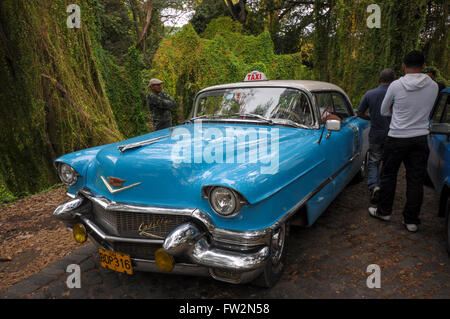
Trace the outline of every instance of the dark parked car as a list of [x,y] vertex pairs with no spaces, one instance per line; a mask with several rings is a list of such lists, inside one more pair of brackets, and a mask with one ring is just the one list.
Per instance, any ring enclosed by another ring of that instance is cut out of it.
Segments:
[[450,87],[441,91],[431,114],[431,120],[430,133],[428,142],[430,150],[430,154],[428,162],[428,174],[436,191],[440,195],[439,216],[446,217],[447,249],[450,255],[450,219],[449,215],[450,203],[450,183],[449,179],[450,173],[450,146],[449,142],[450,134]]

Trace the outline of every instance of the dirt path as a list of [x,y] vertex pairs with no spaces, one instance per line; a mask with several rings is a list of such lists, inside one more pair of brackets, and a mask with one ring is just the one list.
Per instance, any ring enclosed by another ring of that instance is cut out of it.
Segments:
[[64,227],[62,223],[51,216],[55,208],[63,202],[69,199],[65,194],[66,190],[65,185],[44,193],[35,195],[18,201],[0,206],[0,292],[5,290],[12,285],[33,274],[38,272],[50,264],[69,254],[73,250],[82,246],[73,241],[71,232]]

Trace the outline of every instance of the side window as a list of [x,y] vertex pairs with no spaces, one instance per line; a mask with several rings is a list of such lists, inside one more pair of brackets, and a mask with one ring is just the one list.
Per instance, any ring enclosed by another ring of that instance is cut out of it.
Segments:
[[333,113],[343,119],[348,117],[352,115],[354,115],[350,113],[350,107],[348,103],[344,97],[341,94],[333,92],[332,95],[334,106],[334,108]]
[[450,117],[450,108],[448,105],[449,103],[448,94],[444,93],[445,94],[442,94],[436,107],[437,108],[433,117],[432,123],[449,123]]
[[298,123],[300,124],[307,125],[312,125],[313,123],[313,118],[312,116],[310,104],[309,105],[308,98],[304,95],[306,94],[301,93],[296,100],[292,110],[296,115],[293,120]]
[[333,104],[330,93],[314,93],[314,96],[316,100],[316,103],[318,106],[320,114],[320,117],[323,117],[325,114],[327,109],[330,110],[332,110],[333,106]]

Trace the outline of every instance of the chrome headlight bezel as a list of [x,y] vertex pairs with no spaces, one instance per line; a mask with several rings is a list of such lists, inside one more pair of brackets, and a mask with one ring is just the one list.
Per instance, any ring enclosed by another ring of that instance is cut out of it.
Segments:
[[[241,197],[236,191],[227,187],[221,186],[213,186],[207,188],[207,196],[211,209],[218,215],[225,218],[231,218],[237,215],[240,211],[242,206],[242,202]],[[232,209],[227,212],[220,209],[220,205],[218,197],[220,195],[228,195],[231,202],[232,200],[231,207]]]
[[65,184],[69,186],[70,186],[74,185],[78,180],[79,175],[80,176],[76,170],[71,166],[68,164],[62,162],[58,162],[60,163],[57,163],[57,169],[60,180]]

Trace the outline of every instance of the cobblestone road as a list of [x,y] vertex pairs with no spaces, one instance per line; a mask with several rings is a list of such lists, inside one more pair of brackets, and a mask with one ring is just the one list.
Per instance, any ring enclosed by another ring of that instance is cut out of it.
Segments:
[[[422,224],[418,233],[408,233],[401,223],[401,212],[405,196],[404,176],[400,175],[393,218],[389,223],[376,220],[367,216],[368,194],[364,183],[349,185],[311,228],[292,227],[287,258],[287,268],[279,283],[271,289],[264,289],[249,285],[235,285],[219,282],[211,278],[147,273],[136,273],[133,277],[100,268],[96,250],[92,244],[85,246],[40,272],[11,287],[0,298],[450,298],[450,260],[445,249],[444,219],[437,217],[437,197],[432,189],[426,187],[422,215]],[[81,265],[81,289],[68,289],[65,283],[67,277],[66,266],[73,263]],[[369,264],[378,264],[381,268],[381,289],[367,289],[366,280],[369,275],[366,271]]]

